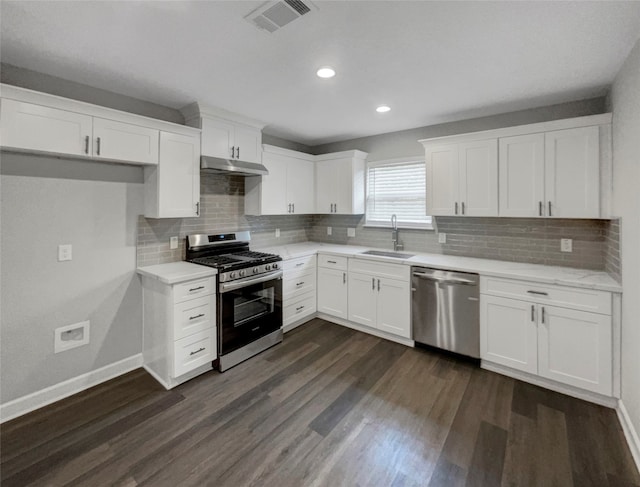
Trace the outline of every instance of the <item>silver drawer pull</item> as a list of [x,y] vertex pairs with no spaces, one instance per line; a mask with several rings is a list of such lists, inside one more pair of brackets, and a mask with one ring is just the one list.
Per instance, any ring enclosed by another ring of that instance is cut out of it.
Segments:
[[192,320],[200,318],[205,316],[205,314],[201,313],[195,316],[189,317],[189,320]]
[[305,308],[305,306],[301,306],[296,308],[296,312],[298,312]]
[[338,264],[336,263],[338,262],[329,260],[326,262],[333,264]]
[[296,266],[297,267],[303,266],[305,263],[306,262],[300,262],[302,263],[297,263]]
[[300,286],[304,284],[304,281],[298,283],[296,283],[296,286]]
[[546,292],[536,291],[532,290],[528,290],[527,293],[538,295],[548,296],[548,293]]
[[189,292],[197,291],[198,290],[203,289],[206,287],[204,286],[198,286],[200,287],[191,288],[190,287]]
[[204,346],[203,348],[202,346],[201,348],[195,351],[191,352],[190,351],[190,356],[192,356],[201,352],[205,350]]

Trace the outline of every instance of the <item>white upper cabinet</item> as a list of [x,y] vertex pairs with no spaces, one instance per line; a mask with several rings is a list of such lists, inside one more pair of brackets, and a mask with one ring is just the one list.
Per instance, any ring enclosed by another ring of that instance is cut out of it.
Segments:
[[365,214],[365,162],[367,154],[356,150],[315,156],[316,163],[315,172],[316,199],[315,212],[321,214]]
[[542,216],[544,207],[544,133],[501,138],[499,142],[500,210],[500,216],[517,217],[529,217]]
[[9,148],[40,152],[66,154],[76,156],[90,156],[92,152],[92,145],[93,121],[91,116],[59,109],[27,103],[5,98],[1,100],[1,110],[0,119],[1,133],[0,138],[3,148]]
[[547,202],[547,216],[563,218],[598,218],[600,214],[599,173],[600,168],[599,161],[599,130],[596,126],[550,132],[545,133],[545,194]]
[[458,144],[425,146],[427,187],[427,214],[435,216],[498,216],[497,172],[498,174],[497,139],[489,139]]
[[231,159],[236,153],[232,154],[232,148],[234,147],[235,125],[232,123],[224,120],[209,118],[203,118],[201,125],[202,131],[209,135],[202,138],[201,147],[202,154],[226,159]]
[[427,173],[427,214],[438,216],[481,216],[583,218],[605,218],[610,215],[611,187],[611,158],[610,133],[611,113],[583,117],[421,140],[424,147]]
[[165,218],[194,217],[199,216],[200,184],[200,137],[160,132],[160,159],[157,167],[152,166],[146,167],[144,172],[145,182],[145,216],[152,218]]
[[99,118],[93,118],[94,156],[98,158],[147,164],[158,164],[159,150],[159,130],[117,121]]
[[235,128],[234,136],[235,158],[241,160],[254,163],[260,163],[262,158],[262,134],[261,129],[245,125],[237,124]]
[[314,169],[313,156],[298,152],[267,145],[264,144],[262,162],[269,171],[269,175],[249,177],[245,179],[245,213],[251,215],[310,214],[314,212],[315,204]]

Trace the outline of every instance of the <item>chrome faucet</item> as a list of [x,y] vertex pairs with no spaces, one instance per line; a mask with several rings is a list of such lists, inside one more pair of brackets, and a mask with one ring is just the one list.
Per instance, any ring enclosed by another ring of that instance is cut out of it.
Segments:
[[397,218],[396,214],[393,214],[391,218],[392,234],[393,250],[395,251],[402,250],[404,245],[400,243],[398,237]]

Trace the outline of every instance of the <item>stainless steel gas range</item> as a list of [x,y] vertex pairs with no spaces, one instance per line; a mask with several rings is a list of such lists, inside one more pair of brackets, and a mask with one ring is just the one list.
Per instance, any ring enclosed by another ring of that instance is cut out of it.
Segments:
[[249,251],[250,231],[213,235],[196,234],[187,236],[186,260],[190,262],[216,268],[218,293],[217,297],[218,369],[222,372],[282,341],[282,282],[281,257],[273,254]]

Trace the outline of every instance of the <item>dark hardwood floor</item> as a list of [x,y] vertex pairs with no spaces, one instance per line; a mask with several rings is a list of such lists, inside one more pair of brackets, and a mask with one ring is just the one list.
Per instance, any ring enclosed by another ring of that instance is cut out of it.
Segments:
[[286,335],[285,342],[225,373],[211,372],[167,392],[141,369],[2,425],[1,432],[2,486],[48,485],[125,486],[399,486],[640,486],[640,481],[614,411],[507,378],[440,354],[399,345],[320,320],[314,320]]

